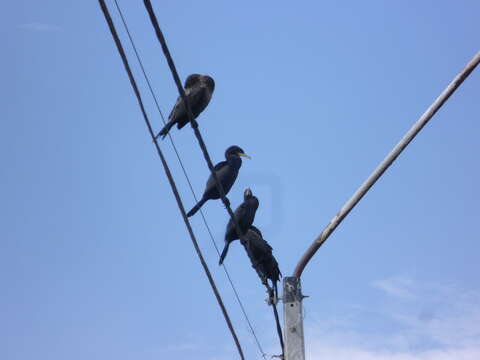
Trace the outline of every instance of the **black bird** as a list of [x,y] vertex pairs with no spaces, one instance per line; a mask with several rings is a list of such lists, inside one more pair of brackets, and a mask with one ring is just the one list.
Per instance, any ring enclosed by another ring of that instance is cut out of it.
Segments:
[[[210,101],[214,90],[215,84],[214,80],[209,75],[192,74],[187,77],[184,86],[185,93],[193,115],[194,119],[205,109]],[[179,130],[186,125],[189,120],[186,108],[181,96],[179,96],[174,107],[169,115],[167,124],[163,128],[156,137],[162,136],[164,138],[176,123]]]
[[259,229],[252,225],[245,235],[245,243],[243,244],[252,263],[252,267],[256,270],[263,284],[268,287],[267,279],[271,280],[274,293],[276,298],[278,298],[277,282],[280,280],[281,274],[278,263],[272,253],[272,248],[265,239],[264,241],[262,234]]
[[[247,188],[244,192],[244,202],[235,210],[234,215],[236,219],[241,231],[244,235],[253,223],[255,216],[259,203],[258,199],[253,195],[251,189]],[[219,264],[222,264],[226,255],[228,251],[229,244],[233,241],[239,239],[235,224],[231,218],[230,218],[226,228],[225,240],[225,244],[224,248],[220,257]]]
[[[239,147],[234,145],[229,147],[226,151],[225,154],[226,161],[223,161],[215,165],[214,169],[218,179],[222,185],[225,194],[228,194],[236,179],[242,163],[241,157],[251,158]],[[187,214],[188,217],[193,216],[203,205],[207,201],[213,199],[220,199],[220,194],[212,173],[208,179],[204,193],[201,199]]]

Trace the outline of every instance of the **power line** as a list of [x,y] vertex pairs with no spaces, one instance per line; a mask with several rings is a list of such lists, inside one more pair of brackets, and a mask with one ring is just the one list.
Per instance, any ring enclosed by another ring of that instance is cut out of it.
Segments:
[[[125,18],[117,0],[113,0],[118,11],[126,32],[129,39],[142,72],[150,92],[153,98],[164,125],[167,124],[150,81],[130,31]],[[223,264],[223,269],[225,273],[246,321],[258,348],[263,358],[267,357],[261,345],[243,304],[236,289],[225,264]],[[173,138],[169,132],[168,134],[170,141],[188,184],[195,201],[198,202],[198,200],[191,182],[175,144]],[[217,245],[202,209],[200,209],[200,213],[212,243],[219,257],[221,255]]]
[[216,185],[223,203],[235,226],[235,229],[242,243],[244,242],[244,240],[242,232],[232,210],[231,209],[229,200],[226,197],[223,187],[218,178],[202,136],[198,128],[198,124],[194,118],[187,98],[174,63],[162,32],[152,6],[150,0],[144,0],[144,4],[149,16],[156,35],[161,45],[162,50],[164,54],[180,95],[184,103],[191,126],[198,141],[203,154]]
[[234,340],[241,359],[244,360],[243,351],[226,309],[214,281],[207,264],[204,259],[193,231],[186,214],[184,207],[174,180],[167,163],[155,137],[150,121],[147,114],[137,85],[124,50],[107,7],[104,0],[99,0],[99,3],[121,58],[140,107],[144,120],[162,163],[167,177],[175,197],[176,201],[186,226],[195,249],[222,312],[226,322]]
[[[215,182],[221,198],[230,217],[235,225],[235,229],[242,243],[245,243],[243,235],[237,220],[233,212],[230,207],[230,203],[226,197],[222,184],[219,181],[209,154],[198,127],[198,125],[194,118],[187,98],[171,55],[160,27],[151,3],[150,0],[144,0],[144,4],[149,16],[156,35],[160,43],[162,49],[175,82],[181,98],[184,103],[191,126],[198,141],[203,154]],[[278,318],[276,316],[277,331],[279,326]],[[280,341],[282,344],[283,340],[281,337]]]
[[[276,305],[276,301],[271,304],[273,310],[276,326],[277,334],[279,338],[280,344],[282,351],[282,359],[283,357],[285,352],[284,348],[284,344],[282,331],[278,313]],[[273,295],[269,295],[272,297],[273,297]]]

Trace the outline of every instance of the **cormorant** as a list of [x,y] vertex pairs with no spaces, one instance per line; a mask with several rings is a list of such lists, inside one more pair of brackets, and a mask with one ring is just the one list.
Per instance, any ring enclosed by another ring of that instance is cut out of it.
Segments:
[[243,244],[251,261],[253,267],[257,272],[263,284],[268,287],[267,279],[271,280],[274,293],[276,298],[278,298],[277,282],[280,280],[281,274],[278,264],[272,253],[272,248],[265,239],[264,241],[262,234],[259,229],[254,226],[251,226],[245,235],[245,243]]
[[[247,188],[244,192],[244,202],[235,210],[234,215],[236,219],[243,235],[250,227],[253,223],[257,209],[259,205],[259,201],[252,193],[251,189]],[[220,257],[219,264],[222,264],[226,255],[228,251],[229,244],[233,241],[239,239],[239,234],[237,233],[235,224],[232,218],[230,218],[226,228],[225,239],[225,244],[224,248]]]
[[[214,169],[218,179],[222,185],[225,195],[229,192],[235,181],[242,163],[241,157],[251,158],[239,147],[235,145],[229,147],[225,152],[226,161],[222,161],[215,165]],[[188,217],[193,216],[203,205],[207,201],[213,199],[219,199],[220,195],[214,177],[210,173],[203,196],[200,200],[187,214]]]
[[[184,84],[184,88],[194,119],[204,110],[210,101],[215,85],[213,78],[207,75],[193,74],[188,76]],[[189,119],[186,108],[181,96],[179,96],[174,107],[169,115],[167,124],[163,128],[157,135],[157,139],[160,135],[164,138],[176,123],[179,130],[188,123]]]

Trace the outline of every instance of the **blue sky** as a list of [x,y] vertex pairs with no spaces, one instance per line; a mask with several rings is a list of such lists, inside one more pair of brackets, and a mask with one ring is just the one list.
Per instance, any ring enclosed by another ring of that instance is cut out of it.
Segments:
[[[0,266],[0,358],[9,360],[56,359],[226,359],[237,358],[233,343],[191,244],[97,2],[46,1],[38,2],[17,1],[2,5],[0,26],[4,41],[2,96],[1,149]],[[240,204],[244,188],[250,186],[261,202],[255,221],[273,247],[283,274],[290,274],[302,253],[370,172],[478,50],[478,3],[474,1],[368,2],[305,1],[301,2],[153,1],[182,80],[190,73],[209,73],[217,82],[210,105],[198,119],[213,161],[218,162],[229,145],[239,144],[253,159],[244,162],[239,177],[229,196],[233,206]],[[319,251],[304,273],[306,347],[310,359],[411,360],[476,359],[480,357],[478,258],[479,189],[478,153],[480,76],[477,69]],[[240,245],[232,243],[226,263],[266,353],[279,353],[271,311],[264,302],[265,294]],[[176,98],[176,89],[141,2],[120,1],[164,112],[168,113]],[[199,216],[191,222],[231,315],[248,359],[261,359]],[[202,192],[208,172],[191,129],[171,131],[198,195]],[[217,243],[221,246],[228,215],[217,200],[203,206]],[[187,209],[195,203],[168,141],[161,144],[174,173]],[[160,121],[133,57],[129,56],[154,125],[159,130]],[[132,54],[112,2],[108,3],[128,52]]]

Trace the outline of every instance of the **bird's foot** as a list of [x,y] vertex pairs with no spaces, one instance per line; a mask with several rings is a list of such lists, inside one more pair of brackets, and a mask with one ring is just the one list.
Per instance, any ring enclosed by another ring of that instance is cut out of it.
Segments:
[[275,305],[277,304],[279,300],[278,297],[273,294],[271,295],[270,295],[267,301],[267,304],[270,305]]
[[265,285],[267,289],[268,297],[266,300],[267,304],[270,305],[275,305],[278,303],[278,299],[275,293],[266,280],[264,284]]

